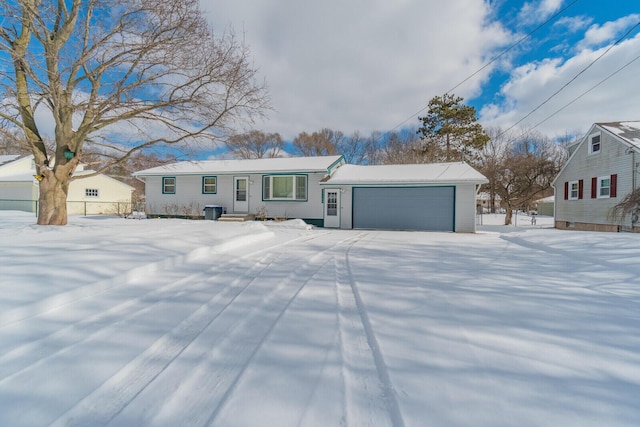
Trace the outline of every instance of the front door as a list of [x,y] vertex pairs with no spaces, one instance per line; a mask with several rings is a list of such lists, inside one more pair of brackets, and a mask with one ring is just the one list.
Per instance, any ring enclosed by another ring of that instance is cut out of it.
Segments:
[[324,224],[324,227],[331,228],[340,228],[340,196],[341,192],[340,189],[326,189],[325,192]]
[[233,211],[239,213],[245,213],[249,211],[249,177],[234,177],[234,202]]

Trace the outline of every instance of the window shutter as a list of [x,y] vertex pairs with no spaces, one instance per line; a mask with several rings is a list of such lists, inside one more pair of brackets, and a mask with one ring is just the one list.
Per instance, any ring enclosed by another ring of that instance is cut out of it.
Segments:
[[578,182],[578,199],[583,199],[583,198],[584,180],[580,179]]
[[593,177],[591,180],[591,198],[597,198],[597,177]]
[[617,174],[612,174],[610,178],[610,197],[617,197]]
[[569,183],[567,182],[565,182],[564,187],[564,200],[568,200],[569,187]]

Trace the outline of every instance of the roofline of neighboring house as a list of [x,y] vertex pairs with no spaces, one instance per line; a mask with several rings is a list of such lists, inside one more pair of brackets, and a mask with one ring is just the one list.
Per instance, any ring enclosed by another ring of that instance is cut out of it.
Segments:
[[588,131],[585,133],[577,143],[572,145],[578,145],[578,146],[567,160],[550,185],[554,186],[560,176],[564,171],[578,151],[579,147],[586,141],[588,137],[593,131],[593,129],[597,127],[601,132],[605,132],[613,137],[622,144],[626,145],[628,149],[631,149],[635,151],[640,154],[640,147],[630,143],[614,133],[603,127],[605,125],[615,123],[622,123],[620,122],[609,122],[605,123],[596,123],[592,124]]

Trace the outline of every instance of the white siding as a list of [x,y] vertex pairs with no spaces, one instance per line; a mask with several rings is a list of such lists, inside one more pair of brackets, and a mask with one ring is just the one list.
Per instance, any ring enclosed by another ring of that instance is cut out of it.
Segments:
[[[257,174],[219,175],[214,174],[200,175],[166,175],[176,178],[176,194],[162,194],[162,176],[149,176],[145,178],[145,188],[147,213],[151,215],[181,215],[194,216],[203,215],[204,205],[219,205],[224,207],[227,213],[233,213],[234,176],[249,176],[249,212],[255,214],[259,209],[266,208],[268,217],[312,219],[322,220],[323,210],[322,195],[319,183],[326,173],[296,173],[296,175],[307,175],[307,201],[263,201],[262,189],[263,173]],[[202,180],[203,176],[217,176],[217,194],[202,194]]]
[[[75,179],[70,183],[67,200],[68,214],[124,214],[130,211],[132,189],[127,185],[103,175],[97,175],[91,177]],[[98,197],[87,197],[85,189],[98,189]]]
[[36,201],[38,197],[38,186],[30,182],[0,182],[0,210],[16,210],[30,212],[35,212],[36,208]]
[[[632,191],[632,172],[635,162],[640,160],[636,154],[629,154],[625,145],[609,133],[594,127],[577,149],[564,169],[557,177],[555,183],[555,221],[561,221],[586,223],[595,224],[620,224],[610,217],[611,208]],[[617,198],[591,198],[592,178],[612,175],[617,173]],[[565,182],[583,180],[583,198],[579,200],[564,200]],[[601,149],[599,153],[593,154],[589,153],[590,136],[599,132],[601,136]]]
[[455,213],[455,231],[473,233],[476,231],[476,184],[458,184],[456,187],[455,200],[456,198]]

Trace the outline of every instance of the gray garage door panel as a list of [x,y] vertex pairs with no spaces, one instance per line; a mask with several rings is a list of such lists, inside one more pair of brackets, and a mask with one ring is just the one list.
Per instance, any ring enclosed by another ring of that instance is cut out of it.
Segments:
[[442,231],[454,231],[455,210],[454,206],[455,194],[454,187],[428,187],[390,188],[353,188],[353,228],[378,229],[417,230]]

